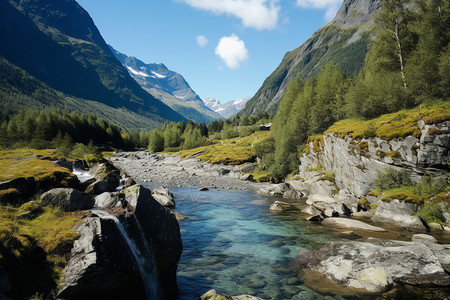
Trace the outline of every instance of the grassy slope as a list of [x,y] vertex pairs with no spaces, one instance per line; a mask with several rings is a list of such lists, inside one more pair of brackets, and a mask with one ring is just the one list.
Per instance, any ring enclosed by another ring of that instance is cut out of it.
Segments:
[[196,157],[210,163],[221,163],[225,164],[238,165],[250,162],[254,162],[256,158],[256,154],[254,148],[255,145],[265,140],[270,136],[270,132],[264,131],[266,132],[256,132],[246,137],[241,137],[220,141],[214,141],[214,144],[193,149],[181,151],[179,153],[182,158],[201,152],[203,153]]

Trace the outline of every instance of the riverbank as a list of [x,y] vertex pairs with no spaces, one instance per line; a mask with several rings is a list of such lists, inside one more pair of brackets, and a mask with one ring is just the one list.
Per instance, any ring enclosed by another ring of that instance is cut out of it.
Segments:
[[267,188],[275,185],[268,183],[257,183],[247,180],[249,177],[242,173],[240,167],[235,165],[214,164],[208,163],[194,157],[188,157],[183,159],[177,154],[153,154],[143,151],[137,152],[117,152],[114,156],[107,158],[110,162],[133,178],[138,182],[152,182],[156,184],[172,187],[188,187],[193,186],[201,188],[204,187],[212,189],[241,190],[257,191],[263,188]]

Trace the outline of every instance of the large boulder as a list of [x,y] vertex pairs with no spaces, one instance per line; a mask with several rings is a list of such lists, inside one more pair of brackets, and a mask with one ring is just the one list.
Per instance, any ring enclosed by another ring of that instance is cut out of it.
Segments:
[[138,270],[132,254],[129,248],[123,238],[115,222],[111,219],[91,218],[87,218],[79,225],[74,229],[81,235],[75,242],[71,252],[71,257],[64,270],[58,293],[58,298],[72,299],[144,299],[146,296]]
[[450,245],[439,245],[410,242],[382,240],[382,239],[369,238],[367,242],[352,241],[348,242],[333,242],[315,251],[305,251],[297,256],[297,266],[299,271],[309,269],[321,273],[339,285],[366,290],[370,292],[380,292],[388,290],[392,285],[401,284],[445,286],[450,286],[450,276],[445,272],[443,264],[447,264],[450,256]]
[[344,218],[332,217],[331,218],[327,218],[321,222],[324,225],[328,225],[334,227],[342,228],[355,229],[371,231],[383,232],[386,231],[385,229],[378,227],[370,225],[361,221],[348,218]]
[[201,300],[262,300],[261,298],[249,295],[232,296],[225,294],[217,292],[215,289],[212,289],[207,292],[200,297]]
[[54,207],[57,207],[66,212],[70,211],[74,211],[91,209],[95,205],[95,200],[93,196],[79,191],[71,188],[57,188],[49,191],[41,195],[42,202],[46,205],[50,205]]
[[179,225],[175,216],[171,213],[169,209],[164,207],[152,197],[150,190],[140,185],[135,185],[121,191],[120,194],[123,194],[123,201],[128,202],[128,210],[133,211],[145,237],[149,244],[153,246],[155,254],[156,264],[160,281],[164,294],[174,297],[176,290],[176,272],[182,251],[182,243]]
[[376,203],[377,207],[373,216],[372,215],[372,220],[376,222],[387,223],[401,227],[409,229],[420,230],[425,230],[426,228],[420,217],[412,214],[418,211],[418,206],[414,204],[410,203],[403,202],[396,199],[390,202],[379,201]]

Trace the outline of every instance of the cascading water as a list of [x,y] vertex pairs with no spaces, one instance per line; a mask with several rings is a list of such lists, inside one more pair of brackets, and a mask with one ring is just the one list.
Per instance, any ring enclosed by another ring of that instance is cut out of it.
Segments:
[[[135,219],[138,227],[140,236],[142,240],[142,244],[144,249],[140,250],[135,241],[131,238],[123,224],[113,215],[103,210],[92,210],[91,212],[100,218],[106,220],[113,220],[123,239],[129,248],[138,267],[144,286],[147,299],[152,300],[157,300],[161,299],[161,295],[158,282],[156,268],[156,264],[154,260],[153,253],[144,236],[140,225],[137,219]],[[151,257],[151,261],[147,259]]]
[[77,176],[77,177],[81,183],[82,183],[94,177],[92,174],[90,174],[89,170],[84,169],[79,167],[74,162],[72,168],[72,173]]

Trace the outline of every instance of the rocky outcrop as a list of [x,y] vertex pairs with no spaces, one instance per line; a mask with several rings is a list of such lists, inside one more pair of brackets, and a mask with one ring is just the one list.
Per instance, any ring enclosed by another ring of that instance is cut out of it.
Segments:
[[289,203],[281,201],[276,201],[270,206],[270,210],[273,212],[282,212],[291,208],[291,205]]
[[350,218],[343,218],[331,217],[323,220],[322,223],[323,225],[327,225],[335,227],[353,229],[382,232],[386,231],[386,230],[380,227],[370,225],[358,220],[348,219]]
[[384,292],[397,284],[403,284],[445,286],[450,286],[450,276],[444,271],[448,266],[448,262],[450,255],[450,245],[443,245],[415,242],[392,241],[373,238],[369,238],[367,242],[333,242],[316,251],[307,251],[299,254],[296,264],[299,271],[307,269],[321,273],[339,285],[366,290],[370,292]]
[[[182,244],[179,226],[175,216],[152,197],[149,190],[139,185],[135,185],[117,193],[103,194],[96,198],[98,204],[103,203],[111,213],[101,210],[91,210],[92,214],[97,217],[88,218],[76,229],[80,234],[80,238],[76,241],[72,251],[70,260],[65,269],[61,286],[59,290],[59,297],[71,299],[90,298],[103,298],[122,299],[126,298],[141,299],[146,299],[174,298],[176,291],[176,271],[182,250]],[[143,273],[151,275],[143,277]],[[154,293],[155,289],[162,291]]]
[[325,172],[334,172],[334,179],[338,188],[345,190],[355,197],[361,197],[375,188],[374,180],[379,172],[387,168],[403,169],[408,171],[412,178],[417,180],[425,173],[436,170],[431,168],[446,168],[450,162],[449,150],[450,146],[450,135],[449,131],[450,121],[437,124],[426,124],[422,121],[418,121],[418,127],[421,131],[420,137],[408,136],[402,139],[394,140],[384,140],[377,137],[367,139],[355,140],[349,137],[342,138],[330,133],[323,136],[323,141],[310,141],[308,153],[303,154],[300,160],[299,176],[305,179],[314,177],[318,175],[317,170]]
[[71,257],[64,270],[64,274],[59,289],[58,298],[71,299],[106,299],[123,299],[128,298],[145,299],[145,292],[137,267],[132,255],[113,220],[104,220],[92,217],[87,219],[74,229],[81,235],[75,242],[71,253]]
[[418,206],[414,204],[410,203],[401,202],[396,199],[390,202],[379,201],[372,217],[371,217],[373,221],[383,223],[389,223],[409,229],[420,230],[425,230],[426,228],[425,224],[418,215],[412,215],[418,211]]
[[59,208],[63,211],[67,212],[72,211],[85,210],[90,209],[94,206],[95,200],[93,196],[79,191],[74,189],[68,188],[56,188],[42,194],[41,198],[44,205],[48,205]]

